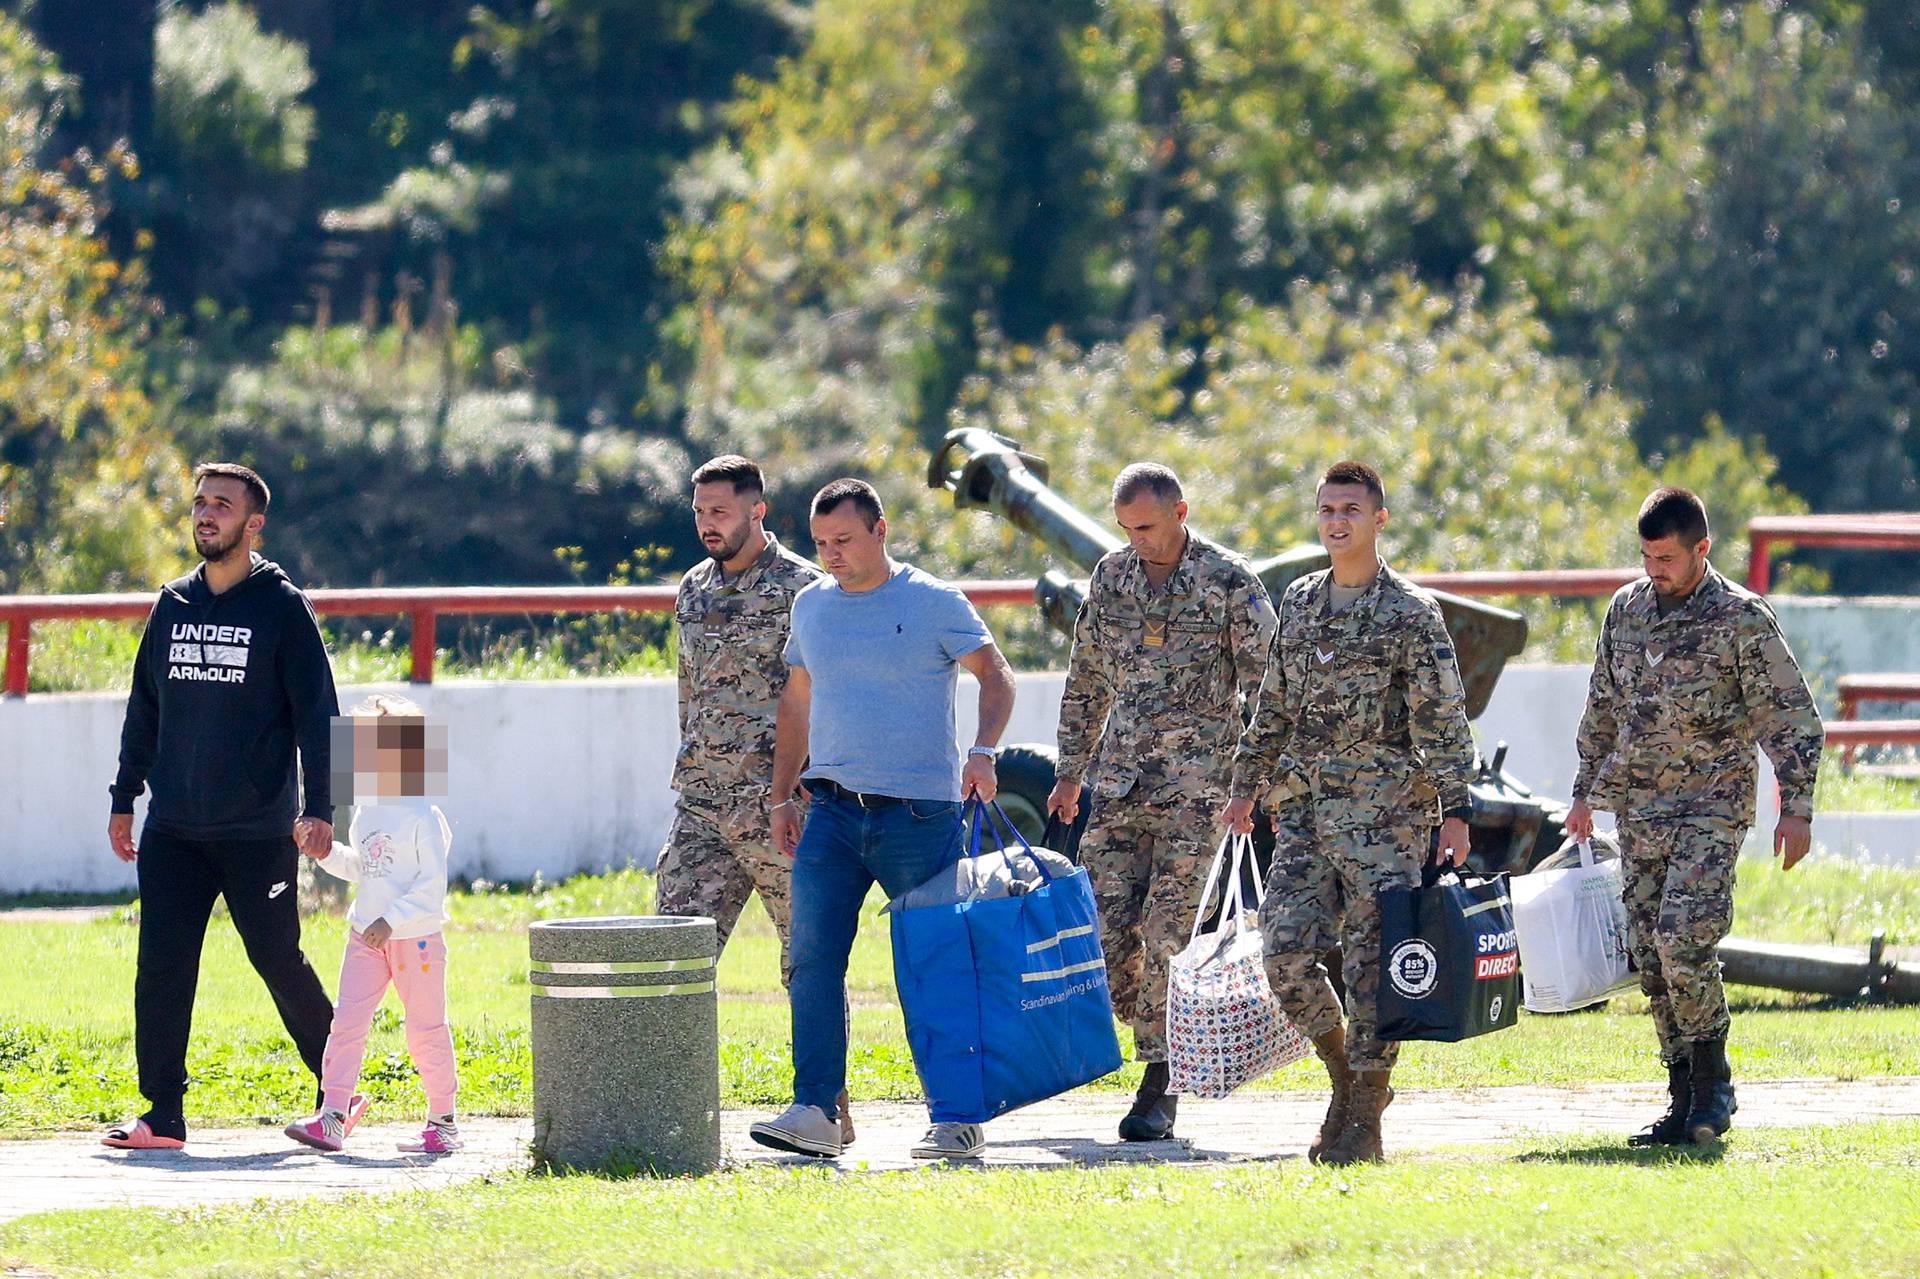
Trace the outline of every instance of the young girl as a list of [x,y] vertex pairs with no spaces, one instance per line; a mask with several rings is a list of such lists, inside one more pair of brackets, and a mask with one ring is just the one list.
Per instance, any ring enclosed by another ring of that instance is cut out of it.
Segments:
[[328,874],[360,884],[347,916],[351,932],[342,962],[336,1007],[322,1065],[320,1111],[285,1128],[288,1137],[322,1151],[339,1151],[359,1114],[348,1115],[363,1062],[368,1031],[391,982],[403,1004],[409,1053],[427,1089],[428,1123],[416,1140],[399,1143],[402,1151],[436,1154],[451,1152],[462,1146],[454,1115],[456,1076],[454,1051],[446,1017],[444,915],[450,833],[444,813],[426,799],[429,780],[439,784],[445,773],[444,742],[428,749],[429,725],[419,707],[399,697],[376,696],[352,711],[353,812],[349,844],[336,843],[319,864]]

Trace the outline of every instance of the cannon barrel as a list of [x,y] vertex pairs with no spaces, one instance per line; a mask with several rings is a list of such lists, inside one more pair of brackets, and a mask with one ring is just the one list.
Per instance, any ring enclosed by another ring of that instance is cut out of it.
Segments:
[[1865,954],[1845,947],[1766,943],[1731,937],[1722,940],[1718,950],[1725,981],[1839,998],[1872,997],[1895,1003],[1920,1003],[1920,964],[1887,960],[1884,953],[1884,934],[1876,931]]
[[[1090,572],[1100,558],[1126,544],[1111,528],[1080,511],[1048,486],[1049,470],[1044,459],[1022,452],[1014,441],[978,427],[950,431],[929,461],[928,487],[952,491],[956,507],[994,512],[1058,553],[1082,572]],[[1505,663],[1524,648],[1528,624],[1518,613],[1434,590],[1455,647],[1466,693],[1468,715],[1475,718],[1484,710]],[[1276,601],[1291,582],[1330,563],[1323,549],[1308,544],[1253,562],[1253,569]],[[1084,582],[1053,569],[1036,584],[1036,599],[1044,617],[1057,629],[1069,634],[1085,594]]]

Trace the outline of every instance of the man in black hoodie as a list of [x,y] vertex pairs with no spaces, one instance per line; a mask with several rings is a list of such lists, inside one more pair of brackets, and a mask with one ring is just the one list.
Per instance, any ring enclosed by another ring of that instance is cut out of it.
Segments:
[[[186,1054],[203,942],[214,900],[223,895],[251,962],[266,984],[301,1057],[317,1079],[331,1020],[331,1004],[301,948],[296,882],[300,851],[321,857],[332,847],[329,730],[338,709],[330,663],[312,606],[277,566],[253,553],[271,494],[256,472],[234,463],[206,463],[195,469],[192,527],[201,567],[162,588],[140,643],[124,724],[108,829],[115,855],[138,866],[140,926],[135,994],[135,1044],[140,1090],[151,1105],[146,1114],[107,1133],[105,1145],[136,1148],[177,1147],[185,1140]],[[152,791],[138,848],[133,840],[133,802],[148,787]],[[303,789],[296,773],[296,750],[303,768]]]

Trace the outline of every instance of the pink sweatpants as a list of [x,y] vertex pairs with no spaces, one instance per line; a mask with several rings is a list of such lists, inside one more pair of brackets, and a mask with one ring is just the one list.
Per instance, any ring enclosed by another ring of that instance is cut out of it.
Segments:
[[336,1005],[322,1064],[323,1105],[344,1112],[359,1080],[369,1030],[390,982],[397,989],[403,1006],[409,1054],[424,1083],[431,1115],[452,1112],[456,1091],[455,1057],[446,1015],[445,983],[446,945],[442,934],[391,940],[383,947],[372,946],[357,932],[351,932],[342,962]]

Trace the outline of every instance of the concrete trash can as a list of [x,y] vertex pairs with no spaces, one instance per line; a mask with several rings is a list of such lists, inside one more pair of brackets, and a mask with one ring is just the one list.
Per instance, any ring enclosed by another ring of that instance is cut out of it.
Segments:
[[566,919],[535,922],[529,927],[535,1156],[550,1167],[671,1176],[712,1172],[721,1162],[716,986],[717,934],[713,919],[645,916]]

